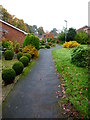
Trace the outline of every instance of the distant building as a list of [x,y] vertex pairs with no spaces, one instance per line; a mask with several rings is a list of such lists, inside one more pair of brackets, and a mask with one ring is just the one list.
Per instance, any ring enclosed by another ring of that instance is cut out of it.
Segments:
[[77,28],[77,33],[81,31],[82,30],[83,30],[87,33],[90,34],[90,27],[86,26],[83,27],[78,29]]
[[24,31],[6,22],[0,19],[0,41],[1,41],[3,37],[8,40],[12,41],[17,40],[18,43],[19,41],[21,48],[22,46],[22,44],[25,37],[28,33],[27,33]]
[[53,39],[54,37],[52,33],[51,32],[47,32],[45,35],[44,33],[42,37],[45,39],[49,38]]

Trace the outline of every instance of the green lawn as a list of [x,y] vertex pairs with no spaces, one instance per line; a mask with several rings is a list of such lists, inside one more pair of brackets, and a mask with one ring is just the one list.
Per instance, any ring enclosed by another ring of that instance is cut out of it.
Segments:
[[87,93],[88,83],[88,70],[87,68],[83,68],[75,66],[76,65],[71,64],[70,60],[71,58],[71,54],[72,48],[70,49],[66,48],[62,48],[62,49],[53,50],[52,52],[53,58],[54,58],[56,62],[56,66],[57,70],[63,77],[65,81],[66,94],[67,94],[69,102],[73,104],[78,111],[79,111],[81,115],[87,116],[88,112],[88,97]]
[[15,59],[9,60],[4,60],[3,58],[2,63],[2,70],[6,68],[12,68],[12,65],[17,61],[19,60]]

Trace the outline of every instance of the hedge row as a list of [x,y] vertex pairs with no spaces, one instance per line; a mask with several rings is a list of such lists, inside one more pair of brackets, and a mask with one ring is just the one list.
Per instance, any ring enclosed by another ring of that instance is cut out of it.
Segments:
[[[23,71],[24,67],[26,67],[30,61],[31,57],[30,59],[30,54],[28,53],[22,54],[24,53],[19,52],[17,55],[17,59],[20,61],[15,62],[12,67],[13,68],[7,68],[2,71],[2,78],[5,83],[5,85],[13,83],[14,80],[16,75],[20,75]],[[4,56],[5,56],[5,60],[11,60],[11,56],[13,55],[9,56],[9,53],[11,53],[11,50],[7,50],[6,52],[5,50]],[[10,59],[6,59],[7,57]]]

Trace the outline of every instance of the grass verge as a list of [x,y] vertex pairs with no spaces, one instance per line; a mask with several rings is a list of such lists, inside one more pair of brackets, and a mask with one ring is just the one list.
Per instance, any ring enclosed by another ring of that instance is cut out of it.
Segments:
[[60,49],[54,50],[52,52],[53,57],[55,60],[57,71],[59,73],[60,73],[64,80],[63,81],[65,89],[65,93],[67,97],[64,97],[63,101],[69,102],[74,105],[75,108],[79,111],[79,115],[84,116],[82,117],[87,117],[88,115],[88,97],[87,93],[88,83],[88,70],[87,68],[83,68],[75,66],[76,65],[71,64],[70,60],[71,58],[71,53],[72,49],[64,48]]

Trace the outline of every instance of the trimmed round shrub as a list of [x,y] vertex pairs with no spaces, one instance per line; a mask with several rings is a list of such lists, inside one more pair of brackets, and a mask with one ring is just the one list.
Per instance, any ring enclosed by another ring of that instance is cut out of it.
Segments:
[[49,45],[45,45],[45,48],[49,49],[51,47]]
[[14,52],[11,50],[6,50],[4,53],[5,60],[12,60],[14,56]]
[[30,62],[31,56],[29,53],[25,53],[24,56],[28,57],[28,58]]
[[15,71],[16,72],[16,76],[17,75],[21,74],[24,68],[24,66],[22,62],[18,61],[19,62],[15,62],[12,67]]
[[28,64],[29,62],[29,61],[28,57],[24,56],[23,56],[18,60],[21,61],[23,64],[25,68]]
[[19,60],[23,55],[23,53],[22,52],[18,52],[17,55],[17,59]]
[[4,69],[2,72],[2,79],[4,80],[5,84],[9,84],[13,83],[14,80],[16,75],[14,70],[11,68],[6,68],[8,69]]

